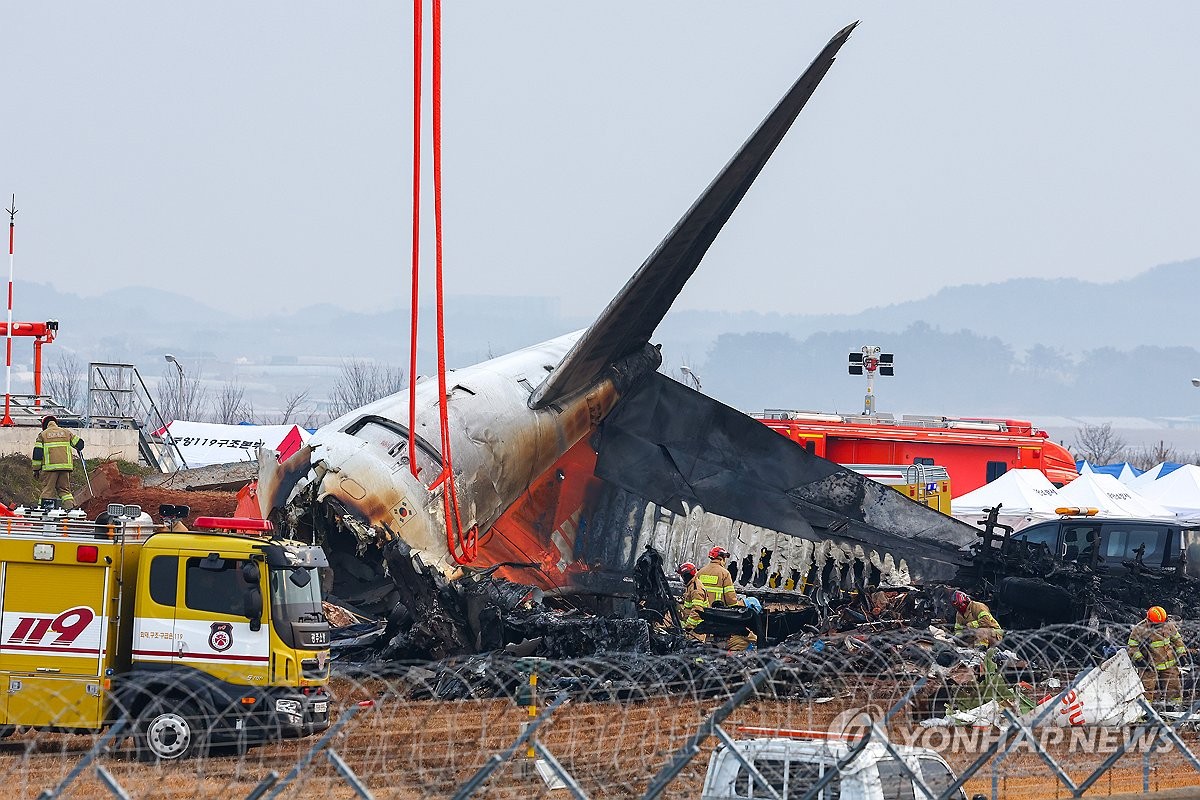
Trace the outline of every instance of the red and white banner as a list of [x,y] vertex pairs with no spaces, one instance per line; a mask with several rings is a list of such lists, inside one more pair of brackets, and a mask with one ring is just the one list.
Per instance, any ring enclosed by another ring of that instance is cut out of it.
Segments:
[[174,440],[189,468],[209,465],[256,460],[259,447],[279,452],[282,460],[298,451],[310,436],[308,431],[296,425],[235,425],[177,420],[168,424],[166,431]]

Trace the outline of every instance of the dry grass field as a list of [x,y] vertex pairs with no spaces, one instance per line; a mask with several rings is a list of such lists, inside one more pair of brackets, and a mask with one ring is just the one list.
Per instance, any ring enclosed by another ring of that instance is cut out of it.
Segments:
[[[372,699],[375,705],[360,710],[331,744],[377,798],[448,797],[492,755],[511,745],[527,716],[510,701],[407,701],[388,691],[382,683],[336,686],[341,708],[357,700]],[[638,796],[719,702],[662,698],[638,703],[570,703],[558,709],[540,739],[593,798]],[[271,770],[285,776],[317,740],[313,738],[254,747],[246,755],[222,754],[171,765],[141,765],[119,750],[99,760],[132,797],[245,797]],[[93,743],[92,737],[24,732],[0,742],[0,763],[11,797],[32,797],[61,780]],[[736,710],[723,727],[732,734],[740,724],[827,731],[836,716],[856,704],[849,697],[822,704],[757,699]],[[1029,800],[1070,796],[1044,763],[1032,752],[1018,751],[996,766],[998,796]],[[322,752],[283,794],[341,798],[356,797]],[[566,796],[565,791],[549,792],[541,781],[521,779],[512,763],[500,766],[477,796],[519,799]],[[1149,784],[1153,792],[1191,787],[1200,794],[1200,777],[1177,751],[1154,755]],[[1088,797],[1142,792],[1142,752],[1129,752],[1088,791]],[[710,738],[701,754],[694,759],[665,793],[666,798],[697,799],[709,753],[717,742]],[[1105,758],[1062,742],[1051,750],[1079,783]],[[90,768],[63,795],[75,798],[112,797]],[[986,765],[966,786],[968,796],[992,793],[993,765]],[[946,750],[942,754],[959,771],[971,763],[978,753]],[[913,736],[914,728],[902,719],[890,729],[894,742]],[[1200,749],[1196,736],[1188,734],[1189,747]]]

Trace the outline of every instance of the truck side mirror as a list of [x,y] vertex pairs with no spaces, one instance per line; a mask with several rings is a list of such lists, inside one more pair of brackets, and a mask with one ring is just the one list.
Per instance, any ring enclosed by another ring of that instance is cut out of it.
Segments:
[[244,601],[245,616],[249,619],[251,632],[261,630],[263,607],[263,598],[261,590],[257,584],[248,587],[245,592]]
[[244,604],[245,616],[249,619],[251,632],[261,630],[261,622],[263,611],[263,597],[260,585],[261,573],[257,563],[248,560],[241,566],[241,575],[243,580],[247,585],[244,598]]

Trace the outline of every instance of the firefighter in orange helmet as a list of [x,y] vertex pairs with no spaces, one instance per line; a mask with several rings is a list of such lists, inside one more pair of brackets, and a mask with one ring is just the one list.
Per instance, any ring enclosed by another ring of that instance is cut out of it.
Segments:
[[[745,605],[737,595],[731,575],[724,564],[730,557],[729,551],[720,546],[713,546],[709,552],[709,563],[698,571],[696,578],[705,590],[709,605],[716,607],[735,607]],[[752,631],[745,635],[732,634],[726,639],[718,639],[712,643],[732,652],[738,652],[750,649],[757,643],[757,637]]]
[[1183,702],[1183,689],[1179,663],[1187,658],[1188,652],[1181,635],[1175,623],[1162,606],[1153,606],[1146,612],[1146,618],[1134,625],[1130,632],[1126,648],[1134,664],[1140,667],[1153,668],[1153,674],[1142,676],[1148,694],[1152,694],[1169,710],[1181,710]]
[[697,579],[706,591],[710,606],[717,606],[734,607],[742,604],[737,596],[732,577],[725,565],[726,560],[730,557],[730,553],[724,548],[720,546],[713,546],[709,552],[709,563],[697,572]]

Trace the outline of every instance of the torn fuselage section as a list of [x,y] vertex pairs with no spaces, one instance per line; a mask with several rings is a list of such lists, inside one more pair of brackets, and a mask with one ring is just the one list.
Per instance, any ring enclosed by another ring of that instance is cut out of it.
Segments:
[[620,531],[615,537],[588,538],[589,559],[622,561],[648,543],[670,558],[693,561],[711,545],[722,545],[742,560],[729,568],[745,583],[776,581],[802,587],[840,583],[905,585],[911,581],[948,581],[965,561],[978,530],[814,454],[745,415],[661,375],[651,375],[632,390],[600,429],[596,475],[625,494],[611,494],[603,527]]
[[[487,628],[485,605],[505,611],[507,602],[471,599],[499,591],[500,579],[486,573],[489,589],[481,589],[480,570],[494,567],[510,555],[490,533],[495,522],[574,445],[587,437],[612,409],[622,389],[662,361],[656,349],[649,346],[615,364],[598,384],[541,410],[527,407],[534,380],[551,369],[573,339],[573,335],[448,374],[446,424],[454,463],[451,475],[440,450],[442,423],[435,380],[418,383],[415,435],[409,438],[407,397],[397,395],[369,405],[323,427],[308,442],[304,464],[294,459],[279,465],[263,464],[261,478],[270,497],[270,515],[281,528],[306,541],[321,542],[331,554],[334,595],[365,612],[385,616],[413,635],[395,645],[406,652],[437,655],[434,643],[441,640],[451,653],[482,647],[481,631]],[[478,536],[478,553],[474,558],[462,545],[467,536]],[[501,591],[504,596],[530,594],[532,587]],[[455,488],[456,507],[446,501],[451,480]],[[451,518],[457,514],[458,524],[447,526],[448,507]],[[540,558],[537,551],[526,554],[523,560]]]

